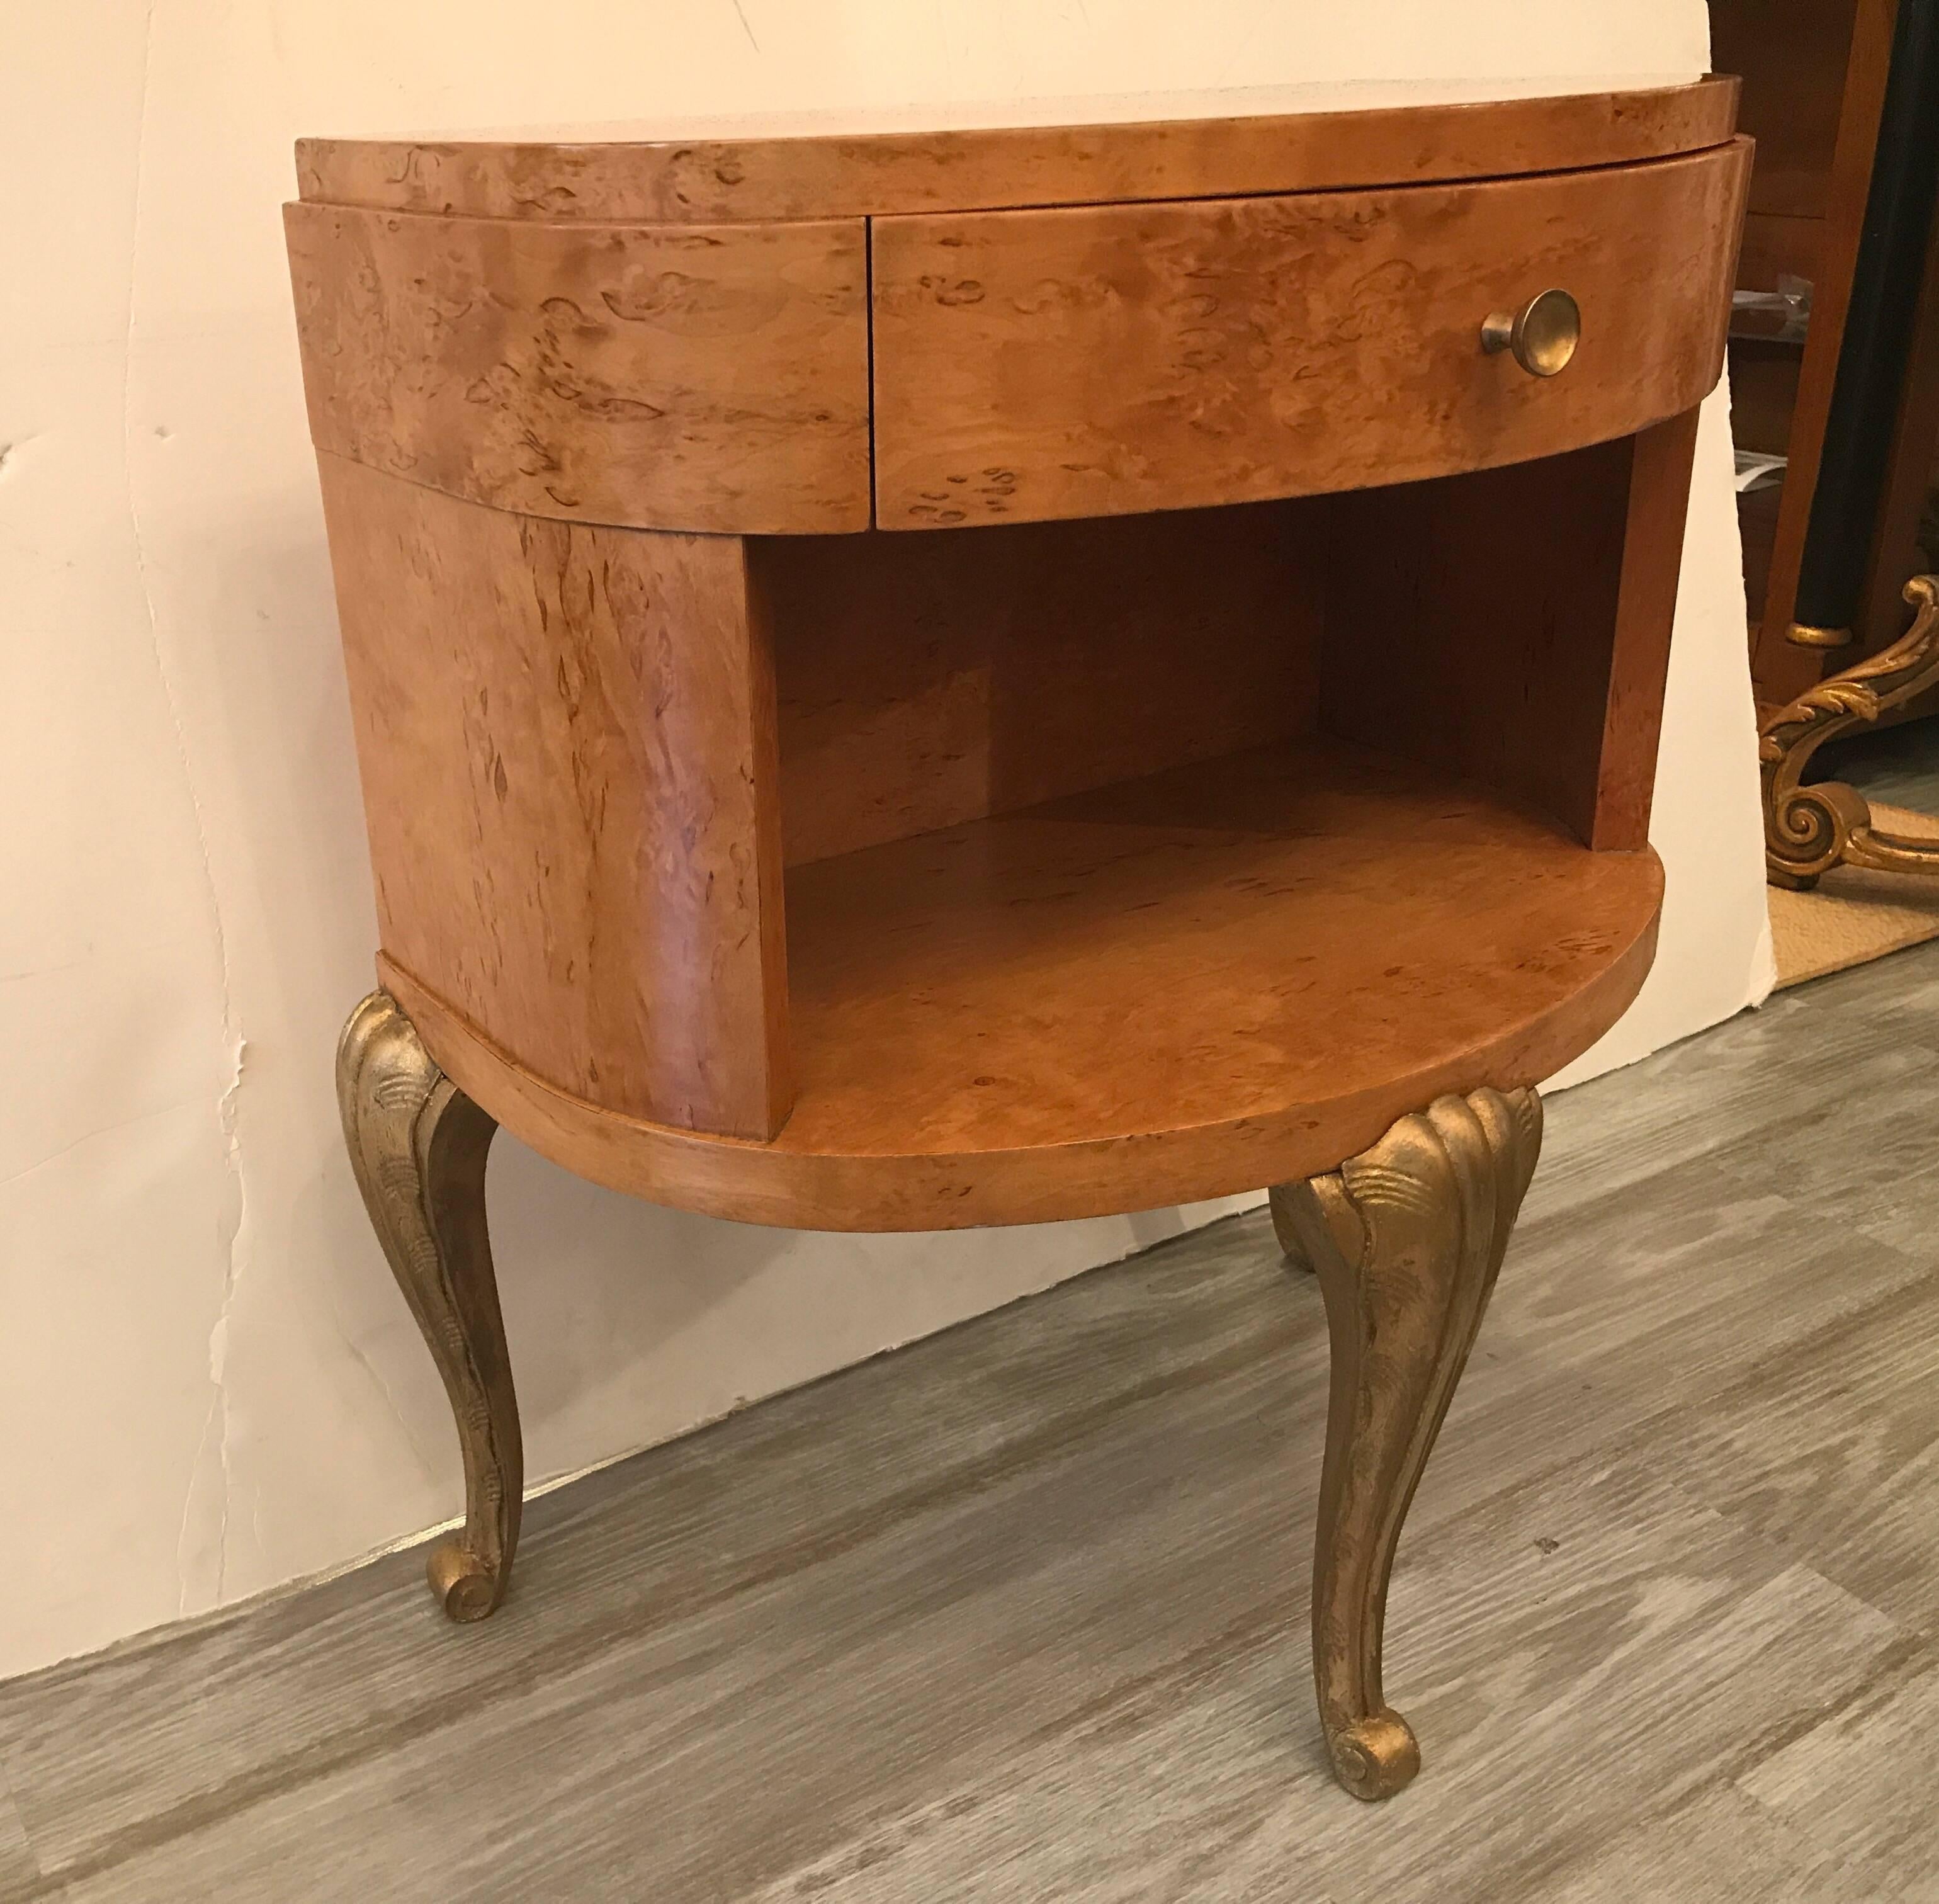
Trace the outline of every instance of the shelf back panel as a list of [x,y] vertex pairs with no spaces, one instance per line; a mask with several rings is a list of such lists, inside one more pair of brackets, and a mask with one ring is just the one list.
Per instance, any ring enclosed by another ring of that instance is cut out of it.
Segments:
[[813,861],[1287,738],[1314,726],[1329,503],[1318,499],[1106,519],[861,537],[764,538],[748,545],[772,632],[777,681],[782,826],[787,863]]
[[1549,815],[1587,845],[1608,850],[1638,850],[1646,844],[1697,416],[1694,409],[1631,437],[1527,464],[1361,492],[1341,499],[1326,619],[1321,722],[1326,732],[1460,775]]

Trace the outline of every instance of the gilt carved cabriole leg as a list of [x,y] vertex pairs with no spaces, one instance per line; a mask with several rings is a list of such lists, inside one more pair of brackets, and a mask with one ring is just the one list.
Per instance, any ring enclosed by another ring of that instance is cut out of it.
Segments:
[[346,1144],[371,1222],[442,1375],[456,1418],[466,1482],[466,1522],[462,1533],[437,1545],[428,1564],[430,1583],[448,1615],[458,1622],[483,1619],[501,1602],[518,1537],[522,1489],[522,1452],[519,1420],[487,1232],[483,1181],[495,1123],[443,1074],[425,1049],[412,1024],[388,993],[377,990],[352,1013],[339,1044],[336,1077]]
[[1385,1703],[1380,1656],[1386,1599],[1400,1529],[1477,1332],[1539,1150],[1542,1110],[1535,1091],[1482,1089],[1400,1119],[1376,1144],[1332,1174],[1274,1193],[1274,1216],[1321,1282],[1332,1343],[1331,1400],[1315,1555],[1313,1613],[1314,1671],[1320,1714],[1335,1770],[1347,1790],[1365,1799],[1386,1797],[1402,1788],[1419,1770],[1419,1747],[1408,1723]]

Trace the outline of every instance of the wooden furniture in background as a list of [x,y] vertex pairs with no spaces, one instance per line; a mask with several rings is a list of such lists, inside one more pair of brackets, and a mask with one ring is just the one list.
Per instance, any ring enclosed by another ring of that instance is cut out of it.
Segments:
[[1824,661],[1788,639],[1818,457],[1837,368],[1845,305],[1857,251],[1888,59],[1894,0],[1828,0],[1800,8],[1775,8],[1764,0],[1711,0],[1713,57],[1744,78],[1741,123],[1758,144],[1737,280],[1741,290],[1774,292],[1786,279],[1810,287],[1810,330],[1777,337],[1771,324],[1749,318],[1734,326],[1730,346],[1734,433],[1740,448],[1788,457],[1782,482],[1740,496],[1753,670],[1761,702],[1784,701],[1821,673]]
[[[1762,625],[1754,634],[1767,873],[1773,884],[1803,891],[1840,863],[1874,871],[1939,874],[1939,851],[1923,836],[1875,827],[1867,801],[1851,784],[1804,781],[1824,743],[1862,726],[1934,711],[1939,660],[1933,578],[1913,571],[1939,562],[1939,0],[1857,0],[1779,22],[1761,8],[1721,5],[1720,36],[1757,44],[1746,110],[1754,125],[1767,114],[1791,136],[1760,160],[1767,196],[1806,196],[1825,214],[1814,228],[1795,216],[1774,224],[1816,230],[1813,245],[1761,233],[1760,261],[1790,248],[1792,265],[1816,273],[1804,337],[1736,342],[1736,367],[1749,400],[1738,410],[1739,443],[1772,448],[1784,426],[1758,376],[1770,352],[1804,344],[1783,490],[1747,499],[1747,529],[1781,492]],[[1849,49],[1843,97],[1833,99],[1825,76],[1833,41]],[[1747,567],[1755,565],[1758,545],[1746,535]]]
[[1854,660],[1875,655],[1899,639],[1909,626],[1903,587],[1911,575],[1939,562],[1939,526],[1930,521],[1930,499],[1939,489],[1939,269],[1928,263],[1916,322],[1912,363],[1883,466],[1883,500],[1861,550],[1866,577],[1848,628],[1799,639],[1797,593],[1867,215],[1899,14],[1898,0],[1816,0],[1808,7],[1776,8],[1765,0],[1711,0],[1717,62],[1743,75],[1743,126],[1758,142],[1737,283],[1743,291],[1774,291],[1785,278],[1810,286],[1809,328],[1779,336],[1770,322],[1748,314],[1734,327],[1730,348],[1735,437],[1740,449],[1788,457],[1781,484],[1749,491],[1740,498],[1754,678],[1760,705],[1774,711]]
[[1906,586],[1905,599],[1916,611],[1913,626],[1892,646],[1842,671],[1762,720],[1760,736],[1761,766],[1766,827],[1767,876],[1770,883],[1791,891],[1810,891],[1825,873],[1841,864],[1871,870],[1933,876],[1939,873],[1939,842],[1875,825],[1870,803],[1856,787],[1840,781],[1804,781],[1814,756],[1823,745],[1913,702],[1939,687],[1939,577],[1916,577]]
[[372,1218],[449,1388],[467,1465],[467,1527],[431,1561],[447,1611],[481,1618],[505,1592],[522,1486],[519,1429],[482,1213],[485,1150],[496,1123],[589,1178],[676,1206],[775,1224],[882,1230],[1055,1220],[1272,1187],[1291,1248],[1320,1271],[1336,1353],[1313,1606],[1316,1674],[1326,1738],[1349,1790],[1383,1796],[1414,1775],[1418,1750],[1380,1688],[1380,1628],[1399,1526],[1481,1319],[1539,1142],[1536,1085],[1613,1023],[1648,970],[1662,888],[1645,830],[1697,403],[1718,376],[1747,163],[1728,81],[1621,93],[1350,110],[1322,95],[1164,105],[1144,123],[784,136],[751,127],[653,139],[304,142],[290,245],[378,888],[382,987],[352,1018],[339,1060],[346,1135]]

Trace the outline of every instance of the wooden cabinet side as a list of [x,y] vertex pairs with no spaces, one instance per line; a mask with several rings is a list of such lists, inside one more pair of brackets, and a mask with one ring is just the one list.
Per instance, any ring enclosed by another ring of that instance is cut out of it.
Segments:
[[671,1126],[753,1139],[772,1136],[791,1108],[772,656],[742,540],[546,521],[468,504],[327,453],[319,456],[385,954],[537,1079],[587,1103]]
[[1589,846],[1628,851],[1645,846],[1697,413],[1694,407],[1630,437],[1502,469],[1357,493],[1338,500],[1339,531],[1329,586],[1321,725],[1329,732],[1469,777],[1547,812]]
[[1600,850],[1639,850],[1647,845],[1700,410],[1694,408],[1642,432],[1632,440],[1622,554],[1588,843]]

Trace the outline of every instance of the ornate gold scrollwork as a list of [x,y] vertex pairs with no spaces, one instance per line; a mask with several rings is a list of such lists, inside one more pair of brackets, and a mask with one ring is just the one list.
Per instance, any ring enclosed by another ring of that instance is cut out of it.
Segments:
[[1927,574],[1908,581],[1904,595],[1916,611],[1912,627],[1892,646],[1822,682],[1768,717],[1760,727],[1760,753],[1765,822],[1767,876],[1773,884],[1807,891],[1835,864],[1930,875],[1939,872],[1939,841],[1915,839],[1874,828],[1868,803],[1856,789],[1839,781],[1801,784],[1803,772],[1815,751],[1827,742],[1907,702],[1939,681],[1939,579]]

